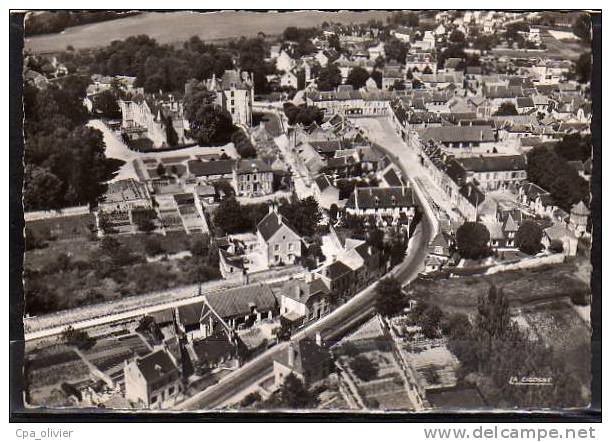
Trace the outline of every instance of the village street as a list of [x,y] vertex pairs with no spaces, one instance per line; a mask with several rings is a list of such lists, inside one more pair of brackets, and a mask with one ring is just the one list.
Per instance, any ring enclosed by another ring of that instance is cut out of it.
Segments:
[[[259,356],[219,382],[179,405],[178,409],[189,410],[207,410],[221,407],[236,400],[242,391],[262,381],[272,370],[274,358],[287,347],[287,343],[281,343]],[[377,295],[376,288],[377,284],[373,284],[356,295],[349,301],[326,316],[292,336],[291,340],[314,339],[319,331],[323,340],[329,345],[342,338],[344,334],[371,317],[374,313]],[[404,261],[390,272],[404,285],[414,279],[422,269],[428,246],[436,231],[436,221],[430,217],[431,210],[429,206],[411,238]],[[370,129],[368,135],[385,148],[399,156],[402,169],[408,169],[403,166],[409,164],[401,150],[402,142],[394,133],[389,125],[387,134],[384,123],[386,119],[357,120],[366,121]],[[419,205],[428,205],[428,201],[419,201]],[[416,191],[416,199],[420,199]]]

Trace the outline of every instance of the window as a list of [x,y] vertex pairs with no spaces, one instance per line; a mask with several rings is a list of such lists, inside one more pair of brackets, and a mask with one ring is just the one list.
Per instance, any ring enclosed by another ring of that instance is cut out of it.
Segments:
[[168,389],[168,396],[169,396],[173,395],[175,391],[175,387],[173,386]]
[[274,249],[275,251],[279,251],[279,244],[275,244],[274,247]]
[[292,251],[294,249],[294,245],[293,243],[289,243],[288,248],[289,251]]
[[151,399],[151,404],[153,404],[157,402],[157,396],[152,396]]

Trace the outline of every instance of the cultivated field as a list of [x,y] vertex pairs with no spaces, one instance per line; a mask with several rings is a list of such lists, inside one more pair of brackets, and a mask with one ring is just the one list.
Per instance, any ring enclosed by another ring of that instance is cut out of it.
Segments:
[[182,12],[148,13],[126,18],[70,28],[61,33],[31,37],[25,40],[25,49],[35,52],[55,52],[65,50],[69,44],[78,49],[104,46],[115,40],[120,40],[134,35],[147,34],[161,43],[172,43],[186,40],[196,34],[205,41],[229,39],[242,36],[251,37],[261,31],[267,35],[281,34],[285,28],[291,26],[304,27],[320,25],[323,21],[330,21],[346,23],[356,23],[365,22],[371,19],[385,20],[389,13],[384,11],[367,11],[363,12],[343,11],[338,13],[315,11],[281,12],[270,18],[269,13],[225,11],[214,13]]

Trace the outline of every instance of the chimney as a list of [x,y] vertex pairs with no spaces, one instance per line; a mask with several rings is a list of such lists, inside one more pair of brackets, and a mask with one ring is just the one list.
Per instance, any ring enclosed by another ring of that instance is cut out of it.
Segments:
[[323,346],[321,334],[322,333],[318,332],[316,334],[316,344],[320,347],[322,347]]
[[275,203],[273,201],[269,201],[271,202],[268,205],[268,214],[270,214],[276,211],[274,205],[275,207]]
[[296,350],[292,341],[289,345],[288,352],[288,364],[291,369],[294,365],[295,361],[294,361]]

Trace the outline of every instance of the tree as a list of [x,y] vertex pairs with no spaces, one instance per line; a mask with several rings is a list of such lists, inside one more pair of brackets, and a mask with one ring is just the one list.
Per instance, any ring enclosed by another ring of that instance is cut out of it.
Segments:
[[457,247],[460,254],[463,258],[472,259],[478,259],[488,255],[489,251],[488,243],[490,239],[490,233],[484,224],[473,222],[466,222],[456,230],[456,239]]
[[351,70],[347,78],[346,83],[352,85],[355,90],[357,90],[365,86],[365,84],[369,77],[369,73],[363,68],[357,66]]
[[302,409],[311,408],[316,404],[316,399],[310,391],[305,386],[302,381],[297,378],[293,373],[289,373],[285,378],[285,379],[279,390],[279,408],[296,409]]
[[387,40],[384,46],[384,50],[387,60],[394,60],[400,63],[405,63],[406,56],[410,46],[406,43],[393,36]]
[[167,145],[171,147],[176,147],[179,141],[177,133],[174,127],[172,118],[169,116],[165,118],[165,127],[166,133]]
[[158,237],[148,237],[145,242],[145,252],[150,256],[156,256],[165,253],[165,250],[160,241]]
[[376,378],[378,371],[376,366],[366,357],[361,355],[358,355],[350,360],[349,364],[350,368],[354,373],[357,377],[366,382],[370,381]]
[[95,343],[95,339],[89,336],[87,332],[82,330],[76,330],[71,326],[67,326],[64,330],[61,335],[60,340],[64,342],[69,346],[73,346],[81,350],[86,350],[92,347]]
[[401,311],[406,306],[406,300],[402,292],[401,287],[396,277],[390,276],[379,281],[376,288],[377,298],[376,308],[379,313],[384,316],[391,316]]
[[237,129],[231,136],[231,140],[234,144],[238,153],[241,158],[256,158],[257,152],[250,139],[241,129]]
[[501,116],[505,116],[518,115],[518,112],[515,106],[512,102],[507,102],[502,103],[494,114],[495,115]]
[[315,233],[316,228],[322,217],[317,200],[311,196],[304,199],[296,199],[289,203],[280,206],[279,211],[287,220],[290,225],[296,230],[299,235],[304,236],[311,236]]
[[543,232],[538,223],[530,220],[525,220],[519,227],[515,237],[515,241],[520,251],[530,255],[534,255],[541,251],[542,247],[541,241]]
[[375,70],[371,73],[371,77],[375,82],[377,87],[380,89],[382,88],[383,76],[382,72],[379,71],[379,70]]
[[162,162],[160,161],[157,166],[156,170],[157,176],[161,177],[165,176],[166,172],[166,169]]
[[284,112],[288,119],[289,125],[300,124],[306,126],[308,126],[315,122],[320,125],[324,118],[324,112],[319,108],[315,106],[308,106],[307,104],[303,104],[296,106],[290,102],[286,102],[283,106]]
[[251,226],[249,221],[246,217],[239,202],[232,196],[221,201],[218,207],[214,212],[214,224],[225,232],[228,233],[238,233],[247,231]]
[[115,95],[112,90],[107,90],[102,92],[95,96],[94,101],[94,109],[105,117],[110,118],[121,118],[121,112]]
[[571,75],[581,83],[586,83],[590,82],[591,78],[592,62],[592,56],[590,51],[585,53],[581,54],[575,64],[574,70]]
[[24,207],[25,211],[43,208],[50,209],[58,209],[63,206],[62,183],[56,175],[44,168],[33,166],[26,166],[24,181]]
[[231,115],[219,106],[214,103],[215,93],[195,89],[186,94],[184,103],[185,113],[192,135],[200,145],[213,145],[224,144],[230,141],[230,137],[234,131]]
[[341,72],[336,64],[332,63],[328,63],[325,67],[321,68],[318,74],[317,83],[318,89],[322,91],[328,91],[333,90],[342,83],[342,77]]
[[457,29],[455,29],[450,33],[449,37],[449,41],[456,44],[464,43],[465,41],[465,37],[464,33]]
[[476,321],[476,327],[483,332],[489,337],[501,338],[507,335],[512,325],[511,316],[509,309],[509,305],[504,296],[503,290],[498,288],[492,284],[489,288],[488,292],[486,296],[480,296],[477,309],[478,313]]
[[390,89],[392,90],[399,91],[404,90],[406,89],[405,82],[402,80],[398,79],[394,81],[394,82]]
[[556,153],[568,161],[584,161],[592,157],[592,139],[590,134],[573,133],[565,135],[562,140],[555,145],[554,150]]
[[591,27],[592,25],[590,15],[584,12],[579,14],[574,23],[572,29],[574,34],[586,42],[590,42],[592,37],[591,32]]

